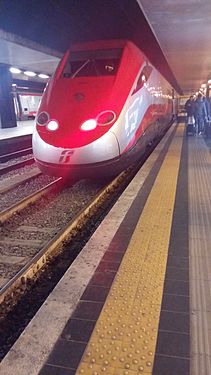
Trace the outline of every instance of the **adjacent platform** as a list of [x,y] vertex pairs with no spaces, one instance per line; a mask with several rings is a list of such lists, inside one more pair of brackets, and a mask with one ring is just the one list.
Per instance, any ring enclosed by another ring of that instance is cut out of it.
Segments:
[[201,137],[186,137],[183,124],[174,124],[86,245],[81,253],[69,269],[22,335],[2,362],[0,372],[5,375],[58,375],[149,375],[211,375],[211,355],[210,351],[211,339],[210,303],[211,285],[211,257],[209,253],[211,218],[211,172],[211,157],[208,143]]
[[17,121],[17,127],[13,128],[3,129],[0,128],[0,140],[3,140],[11,138],[19,137],[27,135],[31,135],[33,132],[33,130],[35,122],[34,120],[29,120],[25,121]]
[[0,156],[6,154],[13,152],[18,151],[24,148],[30,148],[32,144],[32,135],[35,122],[34,120],[29,120],[27,121],[18,121],[17,124],[18,126],[15,128],[1,129],[0,127]]

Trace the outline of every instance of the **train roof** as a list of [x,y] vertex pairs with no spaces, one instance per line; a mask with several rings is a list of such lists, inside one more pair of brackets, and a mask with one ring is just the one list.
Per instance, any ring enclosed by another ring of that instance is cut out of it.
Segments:
[[100,48],[101,49],[123,48],[128,44],[135,44],[128,40],[124,40],[120,39],[122,40],[99,40],[86,42],[74,44],[69,47],[70,51],[88,50],[92,50]]

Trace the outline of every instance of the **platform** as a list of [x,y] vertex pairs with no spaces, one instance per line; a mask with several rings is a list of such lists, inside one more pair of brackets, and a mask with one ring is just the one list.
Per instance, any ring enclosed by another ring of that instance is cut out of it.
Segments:
[[19,137],[27,135],[31,135],[33,133],[34,123],[35,125],[35,120],[28,120],[26,121],[17,121],[17,127],[4,129],[0,128],[0,140],[3,140],[11,138]]
[[0,156],[6,154],[21,150],[22,149],[26,148],[30,148],[32,145],[32,135],[35,122],[34,120],[30,120],[26,121],[17,121],[17,127],[13,128],[3,129],[0,128]]
[[186,137],[183,124],[174,124],[170,129],[114,206],[51,294],[1,364],[0,373],[7,375],[71,375],[75,374],[80,375],[211,375],[211,320],[210,316],[211,272],[211,257],[209,253],[211,218],[211,172],[211,156],[208,143],[201,137]]

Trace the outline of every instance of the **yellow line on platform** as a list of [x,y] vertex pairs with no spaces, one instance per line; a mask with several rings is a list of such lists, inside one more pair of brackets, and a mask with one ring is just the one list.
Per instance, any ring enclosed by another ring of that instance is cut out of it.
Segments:
[[147,375],[152,374],[162,299],[168,251],[174,206],[176,189],[184,130],[184,126],[179,126],[177,130],[142,213],[113,284],[77,371],[77,375]]

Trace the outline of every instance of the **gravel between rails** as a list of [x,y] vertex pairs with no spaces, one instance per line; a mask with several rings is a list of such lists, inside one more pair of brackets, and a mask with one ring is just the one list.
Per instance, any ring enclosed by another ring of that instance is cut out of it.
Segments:
[[[1,175],[0,176],[0,184],[4,183],[4,180],[7,179],[12,178],[17,175],[21,175],[25,173],[32,168],[34,168],[36,164],[35,162],[34,164],[25,166],[26,167],[22,167],[16,170],[13,170],[5,174]],[[1,164],[0,166],[1,168]]]
[[8,166],[16,164],[16,163],[24,161],[32,158],[33,156],[33,154],[31,153],[29,154],[17,157],[13,159],[9,160],[5,162],[0,162],[0,169]]
[[11,277],[15,275],[18,270],[28,261],[31,256],[36,254],[44,245],[66,225],[68,221],[75,217],[80,210],[91,200],[102,187],[104,184],[91,181],[81,180],[76,183],[72,186],[64,189],[56,194],[49,194],[48,197],[43,197],[35,205],[28,207],[10,219],[0,229],[0,257],[2,265],[0,269],[0,279],[5,279],[5,272],[7,277]]
[[[2,211],[10,207],[31,194],[44,187],[53,181],[57,179],[56,178],[44,175],[40,175],[28,181],[22,183],[17,187],[16,187],[8,192],[7,192],[0,194],[0,211]],[[4,183],[0,183],[0,188],[2,184]]]

